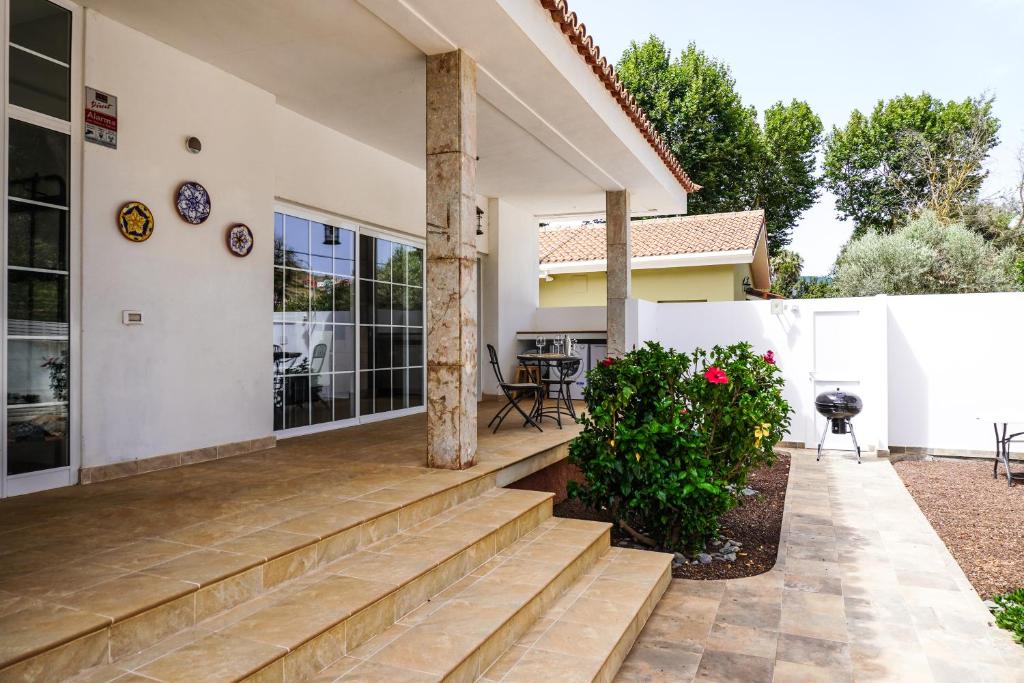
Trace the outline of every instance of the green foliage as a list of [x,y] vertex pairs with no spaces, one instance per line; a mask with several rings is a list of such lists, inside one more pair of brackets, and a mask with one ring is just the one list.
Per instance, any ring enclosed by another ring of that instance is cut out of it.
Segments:
[[924,294],[1011,291],[1018,289],[1013,268],[1017,259],[1015,250],[1000,250],[960,224],[945,224],[932,213],[926,213],[889,236],[872,232],[851,240],[837,262],[834,287],[838,296],[867,296],[879,294]]
[[[581,419],[584,431],[570,444],[570,458],[585,474],[585,485],[570,485],[570,494],[599,509],[607,508],[615,519],[669,549],[694,549],[716,533],[720,516],[739,504],[737,491],[743,488],[751,469],[774,462],[773,446],[783,437],[790,422],[791,408],[782,396],[783,379],[778,367],[756,354],[747,343],[684,354],[652,342],[613,361],[607,360],[589,373],[584,395],[588,409]],[[711,383],[704,373],[713,367],[725,372],[727,383]]]
[[879,101],[869,117],[855,109],[844,128],[834,127],[825,144],[824,174],[826,187],[835,194],[840,216],[855,220],[857,236],[871,230],[891,232],[920,210],[930,208],[947,217],[957,217],[975,200],[987,172],[981,167],[990,150],[998,144],[999,121],[992,114],[992,98],[971,98],[958,102],[944,102],[926,93],[916,96],[907,95],[886,101]]
[[673,153],[692,178],[704,188],[689,197],[690,214],[699,214],[764,208],[766,212],[769,252],[774,255],[790,242],[792,230],[801,214],[816,201],[820,181],[815,174],[815,154],[821,144],[823,128],[820,120],[805,102],[778,103],[766,110],[763,130],[758,122],[756,109],[744,104],[727,65],[706,55],[692,44],[674,60],[663,41],[652,35],[642,43],[632,42],[617,65],[617,73],[669,145]]
[[783,249],[771,259],[771,267],[772,275],[771,288],[772,292],[788,298],[795,298],[798,287],[801,281],[801,273],[803,265],[803,259],[795,252]]
[[1024,589],[1019,589],[1010,593],[993,597],[996,607],[993,611],[996,623],[999,627],[1011,631],[1016,642],[1024,646]]

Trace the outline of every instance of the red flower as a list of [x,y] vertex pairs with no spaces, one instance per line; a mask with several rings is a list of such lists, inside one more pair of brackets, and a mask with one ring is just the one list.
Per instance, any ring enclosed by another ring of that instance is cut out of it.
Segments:
[[601,361],[601,365],[604,367],[609,367],[614,363],[614,359],[610,357],[607,357]]
[[709,384],[727,384],[729,380],[725,372],[716,366],[710,366],[704,374],[704,375]]
[[776,363],[774,354],[772,350],[768,350],[764,355],[763,358],[765,362],[771,365],[775,365]]

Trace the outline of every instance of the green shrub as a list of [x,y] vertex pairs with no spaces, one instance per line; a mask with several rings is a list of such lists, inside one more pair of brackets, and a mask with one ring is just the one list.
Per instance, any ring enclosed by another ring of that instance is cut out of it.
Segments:
[[774,448],[789,426],[791,408],[782,396],[783,380],[770,352],[760,357],[747,343],[684,354],[652,342],[617,359],[607,359],[588,374],[584,397],[588,408],[581,420],[584,431],[570,444],[570,460],[580,467],[585,477],[584,485],[570,485],[570,494],[595,508],[609,510],[616,522],[636,536],[666,549],[696,549],[717,532],[720,516],[736,506],[750,470],[774,462]]
[[1002,595],[993,597],[996,607],[993,611],[996,623],[999,627],[1011,631],[1016,642],[1024,645],[1024,588]]

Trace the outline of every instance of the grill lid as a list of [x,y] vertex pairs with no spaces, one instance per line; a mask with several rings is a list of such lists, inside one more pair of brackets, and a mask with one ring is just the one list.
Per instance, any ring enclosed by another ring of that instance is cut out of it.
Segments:
[[863,405],[862,400],[857,395],[843,391],[838,388],[834,391],[827,391],[818,395],[815,400],[815,407],[820,414],[829,419],[836,419],[851,418],[861,412]]

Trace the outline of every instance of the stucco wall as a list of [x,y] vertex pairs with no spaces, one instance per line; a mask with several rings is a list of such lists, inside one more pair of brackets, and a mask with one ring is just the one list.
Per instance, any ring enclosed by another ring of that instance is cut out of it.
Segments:
[[[742,279],[749,276],[749,268],[746,264],[662,269],[636,269],[632,271],[632,297],[652,301],[730,301],[743,299]],[[544,307],[603,306],[606,300],[606,274],[602,272],[552,275],[553,281],[540,280],[539,291],[540,306]]]

